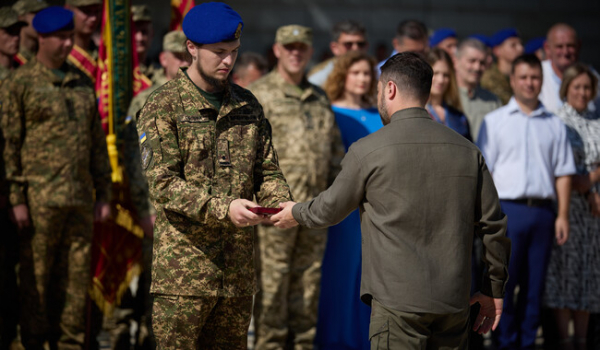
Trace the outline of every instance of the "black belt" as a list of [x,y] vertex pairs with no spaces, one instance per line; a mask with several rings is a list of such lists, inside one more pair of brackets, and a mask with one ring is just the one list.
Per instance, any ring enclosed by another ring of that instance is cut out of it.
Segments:
[[530,207],[543,207],[550,206],[553,204],[553,200],[549,199],[529,198],[523,198],[521,199],[504,200],[507,201],[520,204],[524,204]]

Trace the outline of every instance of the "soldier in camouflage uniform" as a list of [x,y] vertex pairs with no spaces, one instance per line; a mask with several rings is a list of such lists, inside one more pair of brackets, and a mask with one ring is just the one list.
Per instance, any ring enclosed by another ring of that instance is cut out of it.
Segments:
[[19,64],[23,64],[32,59],[37,52],[38,48],[37,33],[32,25],[32,21],[36,13],[48,7],[47,1],[42,0],[19,0],[13,4],[12,8],[18,15],[20,20],[28,24],[21,29],[20,44],[18,57]]
[[[4,162],[0,156],[0,226],[4,235],[0,243],[0,350],[8,349],[13,340],[16,336],[18,308],[17,295],[17,282],[15,270],[18,259],[18,234],[16,228],[9,218],[9,209],[7,205],[8,198],[5,177]],[[1,7],[0,12],[0,88],[12,70],[18,66],[13,57],[19,51],[19,34],[21,29],[26,23],[19,21],[17,13],[9,7]],[[4,142],[0,131],[0,155],[2,152]]]
[[193,7],[185,17],[182,28],[187,38],[186,46],[193,59],[189,69],[183,67],[175,78],[153,92],[140,113],[138,128],[142,152],[142,161],[148,181],[152,201],[157,211],[154,241],[151,291],[154,295],[153,316],[153,329],[159,349],[246,349],[253,295],[257,290],[254,268],[254,225],[270,220],[247,209],[258,206],[275,207],[291,195],[279,166],[271,138],[271,128],[258,102],[250,92],[227,82],[228,76],[237,56],[243,24],[241,17],[225,3],[211,2]]
[[5,144],[3,155],[9,189],[9,204],[20,232],[20,267],[19,271],[21,306],[20,322],[22,342],[26,349],[41,349],[47,340],[51,348],[68,349],[82,349],[85,335],[85,299],[91,281],[90,270],[92,220],[104,220],[109,214],[109,208],[111,173],[104,134],[100,124],[94,91],[83,82],[80,73],[74,71],[65,61],[73,44],[73,13],[61,7],[48,7],[37,14],[32,23],[39,34],[40,48],[35,58],[14,72],[10,80],[3,83],[0,98],[2,102],[0,117]]
[[518,32],[513,28],[508,28],[499,31],[491,37],[492,51],[497,60],[483,74],[481,80],[481,86],[499,97],[503,105],[507,104],[512,96],[513,92],[509,79],[512,63],[515,59],[523,53],[523,47]]
[[[305,68],[312,54],[312,29],[297,25],[291,25],[278,28],[273,49],[278,61],[276,68],[269,74],[249,86],[260,102],[273,128],[273,143],[278,151],[281,167],[291,187],[293,196],[298,201],[308,200],[325,189],[332,179],[343,153],[335,118],[325,93],[319,88],[306,80]],[[285,230],[263,226],[258,229],[261,264],[259,280],[261,289],[255,302],[256,349],[285,349],[290,343],[296,349],[312,349],[316,328],[322,260],[326,243],[327,231],[296,228]]]
[[154,78],[154,74],[160,69],[156,69],[154,65],[148,62],[147,55],[148,52],[152,43],[154,33],[152,23],[152,18],[147,5],[133,5],[131,7],[132,19],[134,23],[134,35],[140,72],[155,83]]
[[0,8],[0,84],[14,68],[18,67],[18,63],[13,58],[19,51],[19,40],[21,28],[27,25],[24,21],[19,21],[17,13],[9,7],[8,6]]
[[[94,87],[96,78],[95,73],[98,57],[98,49],[93,40],[93,36],[100,26],[102,17],[102,0],[65,0],[65,7],[74,12],[74,30],[75,34],[74,39],[74,47],[73,51],[79,51],[84,56],[82,59],[84,63],[74,63],[77,61],[72,54],[69,59],[68,62],[83,73],[87,79],[90,86]],[[93,66],[92,70],[89,66]]]

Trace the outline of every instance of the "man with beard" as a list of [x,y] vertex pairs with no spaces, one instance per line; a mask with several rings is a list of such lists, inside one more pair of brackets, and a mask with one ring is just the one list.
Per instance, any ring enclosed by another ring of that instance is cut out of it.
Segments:
[[158,348],[179,349],[240,349],[247,347],[247,332],[251,317],[252,297],[257,290],[254,268],[254,226],[269,219],[248,209],[260,206],[275,207],[279,202],[290,198],[290,192],[279,166],[271,138],[271,127],[255,97],[248,91],[227,81],[238,54],[243,23],[238,13],[224,3],[210,2],[193,7],[183,20],[182,29],[187,38],[186,47],[192,58],[190,68],[181,68],[177,76],[151,94],[141,111],[138,123],[143,167],[146,171],[152,202],[157,212],[154,234],[151,292],[154,296],[152,324]]
[[[469,304],[480,303],[482,308],[474,323],[474,329],[482,334],[496,328],[502,312],[504,286],[507,280],[506,268],[509,258],[510,242],[505,236],[507,219],[501,210],[494,184],[479,149],[463,137],[433,120],[424,108],[429,96],[433,73],[431,66],[417,54],[405,51],[392,57],[383,65],[378,85],[378,108],[385,127],[351,145],[342,163],[342,169],[330,188],[310,201],[298,204],[292,202],[279,205],[285,210],[271,218],[277,228],[287,228],[300,224],[312,228],[324,228],[340,221],[356,208],[360,209],[363,245],[362,258],[361,300],[372,307],[370,331],[371,349],[466,349],[468,342]],[[471,250],[474,234],[481,237],[486,248],[483,258],[487,266],[481,290],[470,299]]]
[[46,340],[53,349],[84,349],[86,298],[91,279],[90,267],[93,221],[104,221],[109,215],[111,172],[104,133],[101,127],[93,89],[84,80],[81,73],[65,63],[73,44],[73,13],[61,7],[53,6],[40,11],[31,22],[38,33],[39,47],[36,57],[15,71],[3,85],[0,94],[1,106],[0,117],[5,144],[3,155],[9,189],[9,202],[12,216],[19,230],[20,252],[19,282],[21,303],[20,321],[21,339],[25,349],[42,349]]
[[[273,125],[273,142],[278,151],[282,169],[291,187],[294,198],[306,201],[325,189],[333,178],[343,153],[339,132],[329,102],[324,91],[306,80],[305,69],[313,52],[312,43],[312,28],[296,25],[286,25],[277,30],[273,50],[278,60],[275,69],[249,87],[263,106],[266,116]],[[312,349],[316,330],[322,261],[326,243],[327,231],[302,228],[283,230],[272,227],[261,226],[258,230],[260,254],[260,269],[259,282],[261,289],[255,301],[256,350],[287,348],[287,344],[292,344],[297,349]]]

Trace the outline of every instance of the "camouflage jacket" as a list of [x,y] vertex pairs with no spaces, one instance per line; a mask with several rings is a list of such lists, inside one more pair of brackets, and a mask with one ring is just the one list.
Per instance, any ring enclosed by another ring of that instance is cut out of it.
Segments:
[[339,165],[344,154],[344,150],[339,131],[328,99],[322,89],[305,80],[298,86],[286,82],[278,72],[274,70],[251,85],[250,88],[264,108],[264,113],[273,127],[273,143],[278,152],[281,168],[291,188],[294,199],[300,203],[311,199],[327,188],[339,170]]
[[140,138],[143,167],[146,171],[152,203],[158,212],[154,234],[152,280],[151,293],[227,297],[250,295],[256,292],[254,266],[253,227],[237,229],[227,216],[230,202],[237,198],[254,199],[262,206],[273,207],[291,198],[289,188],[278,165],[276,153],[271,141],[271,128],[259,104],[251,93],[235,85],[228,84],[221,109],[217,112],[200,93],[192,81],[180,70],[178,76],[152,93],[139,115],[138,130]]
[[95,189],[96,201],[110,201],[111,170],[108,158],[105,136],[100,123],[94,91],[82,82],[80,73],[65,65],[67,72],[62,80],[49,69],[33,59],[12,73],[11,79],[4,82],[0,94],[1,107],[0,116],[5,142],[5,148],[3,154],[6,170],[6,177],[9,184],[9,202],[14,206],[33,199],[48,206],[90,206],[93,202]]
[[482,77],[480,85],[485,89],[491,92],[500,98],[503,105],[506,105],[514,93],[510,84],[509,77],[499,71],[498,67],[495,62],[489,69],[485,71]]

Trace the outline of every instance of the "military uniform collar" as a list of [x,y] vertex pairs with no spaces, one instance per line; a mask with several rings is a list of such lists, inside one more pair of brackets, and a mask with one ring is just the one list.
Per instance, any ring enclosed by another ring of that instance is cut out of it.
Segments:
[[297,98],[303,101],[312,95],[316,95],[313,85],[309,83],[304,75],[300,84],[296,85],[292,84],[285,80],[277,70],[276,67],[270,74],[275,83],[280,87],[282,91],[286,96],[293,97]]
[[[180,68],[175,80],[178,84],[180,96],[190,96],[181,100],[186,114],[193,115],[197,114],[198,111],[209,109],[215,110],[214,106],[206,100],[206,98],[198,91],[198,87],[189,79],[185,73],[188,67]],[[248,101],[244,100],[232,87],[230,83],[226,83],[225,88],[225,92],[222,105],[220,111],[218,111],[218,119],[228,114],[232,111],[248,104]]]
[[429,120],[433,120],[429,114],[426,109],[418,107],[411,107],[413,108],[408,108],[397,111],[391,116],[391,122],[407,119],[420,118],[424,118]]
[[52,70],[41,63],[34,56],[29,62],[31,65],[33,70],[39,71],[41,73],[51,82],[56,85],[63,85],[70,81],[77,80],[81,78],[79,73],[70,65],[65,61],[61,67],[64,71],[66,76],[62,79],[52,72]]

